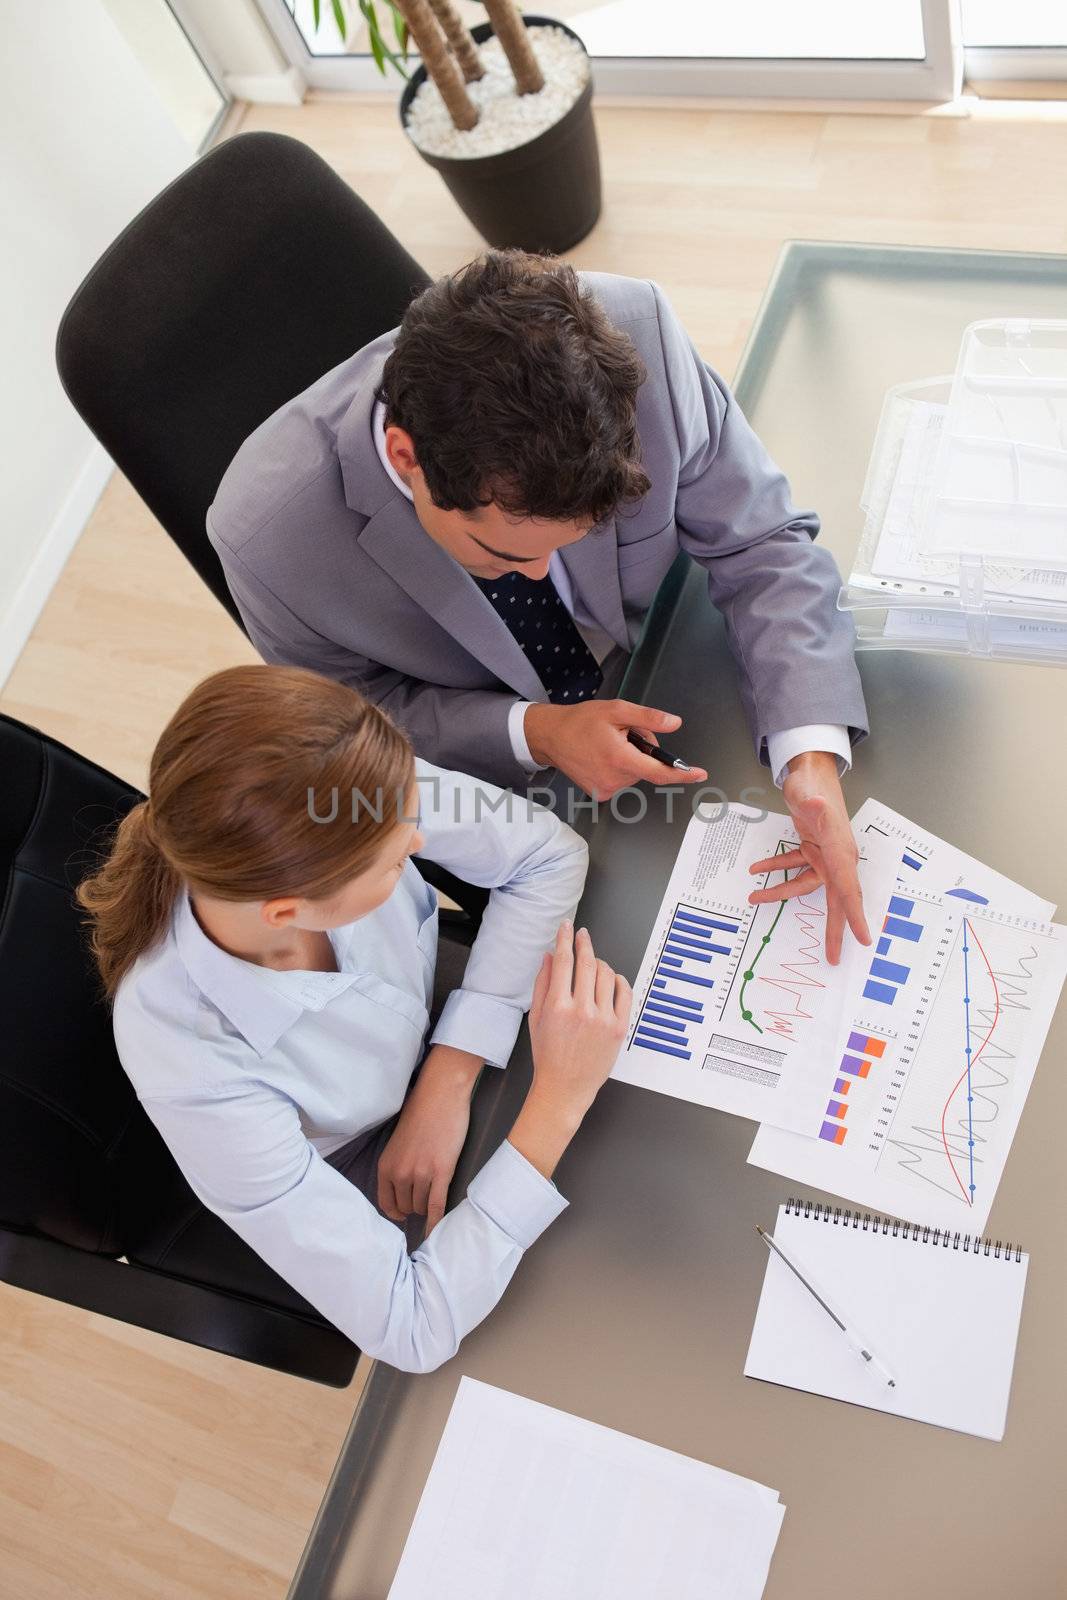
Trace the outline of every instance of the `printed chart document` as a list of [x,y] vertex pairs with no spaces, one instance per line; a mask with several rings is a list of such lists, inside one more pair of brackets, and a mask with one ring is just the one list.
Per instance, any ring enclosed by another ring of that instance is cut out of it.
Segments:
[[892,1390],[862,1363],[829,1317],[780,1258],[770,1254],[744,1374],[998,1441],[1003,1437],[1028,1265],[1025,1252],[934,1230],[856,1216],[834,1218],[821,1207],[794,1203],[780,1208],[773,1237],[854,1324],[896,1381]]
[[1056,908],[871,799],[853,818],[857,838],[888,840],[897,850],[898,880],[877,941],[878,969],[864,985],[837,1048],[825,1119],[812,1138],[763,1125],[747,1158],[751,1163],[882,1211],[952,1228],[983,1231],[1067,971],[1067,930],[1048,921]]
[[993,904],[998,911],[1051,922],[1056,913],[1056,904],[1042,898],[945,841],[924,830],[879,801],[870,798],[860,807],[851,822],[858,838],[883,837],[893,842],[897,852],[897,887],[907,893],[908,885],[918,884],[949,899],[976,906]]
[[[795,869],[750,874],[754,861],[789,853],[798,843],[790,818],[733,805],[694,815],[685,834],[635,986],[629,1034],[612,1071],[617,1079],[785,1128],[817,1133],[835,1076],[825,1071],[855,999],[871,976],[872,953],[846,930],[840,964],[832,967],[825,958],[826,896],[821,886],[785,901],[751,906],[748,894],[796,875]],[[878,918],[888,903],[900,857],[895,842],[871,831],[862,842],[859,872],[869,918]]]
[[463,1376],[389,1595],[393,1600],[603,1600],[760,1600],[784,1513],[776,1491],[748,1479]]

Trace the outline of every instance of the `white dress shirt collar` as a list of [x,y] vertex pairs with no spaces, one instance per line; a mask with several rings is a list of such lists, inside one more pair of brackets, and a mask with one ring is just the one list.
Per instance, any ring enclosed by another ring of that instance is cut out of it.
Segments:
[[371,415],[371,427],[375,446],[384,469],[394,484],[406,498],[413,501],[413,496],[410,489],[402,480],[389,460],[386,452],[385,437],[385,418],[386,410],[384,402],[377,400],[374,405]]
[[[355,971],[320,972],[269,969],[237,957],[222,949],[204,932],[194,914],[188,892],[182,889],[175,911],[173,925],[176,947],[189,975],[206,998],[222,1013],[261,1057],[266,1054],[306,1010],[318,1011],[355,981]],[[329,936],[340,969],[349,942],[351,925],[331,930]]]

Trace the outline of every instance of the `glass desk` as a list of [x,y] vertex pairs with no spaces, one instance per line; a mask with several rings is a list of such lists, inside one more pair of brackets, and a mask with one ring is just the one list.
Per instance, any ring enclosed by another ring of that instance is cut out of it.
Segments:
[[[791,1184],[745,1164],[754,1124],[615,1082],[607,1083],[555,1177],[571,1206],[526,1256],[501,1304],[438,1373],[411,1377],[379,1365],[372,1371],[297,1574],[289,1600],[385,1600],[462,1372],[758,1480],[779,1490],[788,1510],[765,1595],[770,1600],[900,1600],[901,1596],[980,1599],[1061,1594],[1067,1568],[1067,1527],[1061,1486],[1067,1394],[1067,1294],[1062,1225],[1067,1186],[1059,1140],[1067,1126],[1067,1018],[1062,1010],[1051,1034],[990,1220],[994,1235],[1021,1241],[1032,1256],[1006,1439],[999,1445],[744,1378],[741,1374],[767,1258],[754,1224],[771,1224]],[[884,391],[894,383],[952,370],[964,325],[981,317],[1067,315],[1067,260],[1049,255],[796,243],[785,247],[734,383],[741,405],[792,484],[796,504],[820,508],[826,543],[847,573],[861,524],[858,500]],[[869,793],[1062,906],[1067,902],[1067,855],[1063,843],[1067,677],[1055,669],[887,651],[860,658],[873,735],[857,749],[845,793],[853,811]],[[785,810],[749,744],[721,622],[707,603],[701,573],[680,563],[657,597],[622,693],[683,715],[686,726],[670,743],[732,797],[762,783],[771,808]],[[677,802],[673,825],[654,799],[642,824],[624,825],[605,812],[591,837],[591,868],[582,913],[600,953],[631,976],[636,972],[689,811]],[[508,1131],[529,1082],[525,1039],[506,1074],[485,1074],[457,1192]]]

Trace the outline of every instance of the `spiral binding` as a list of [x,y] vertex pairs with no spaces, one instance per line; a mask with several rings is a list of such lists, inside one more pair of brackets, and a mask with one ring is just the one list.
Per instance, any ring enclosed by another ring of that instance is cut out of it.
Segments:
[[1010,1260],[1013,1252],[1015,1261],[1022,1262],[1022,1246],[955,1231],[878,1215],[790,1197],[785,1204],[786,1213],[840,1226],[912,1240],[979,1256]]

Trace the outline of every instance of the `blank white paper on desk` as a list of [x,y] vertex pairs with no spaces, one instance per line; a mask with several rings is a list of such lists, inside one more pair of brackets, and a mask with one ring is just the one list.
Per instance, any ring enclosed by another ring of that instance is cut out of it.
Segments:
[[443,1434],[388,1600],[569,1600],[760,1600],[784,1513],[776,1491],[748,1479],[463,1376]]
[[963,1236],[930,1229],[889,1222],[879,1227],[852,1225],[859,1213],[846,1213],[836,1223],[821,1205],[806,1213],[782,1206],[773,1237],[850,1320],[897,1381],[892,1391],[865,1367],[832,1320],[779,1257],[770,1254],[744,1374],[994,1440],[1003,1438],[1029,1256],[1013,1248],[1010,1253],[972,1237],[963,1249]]

